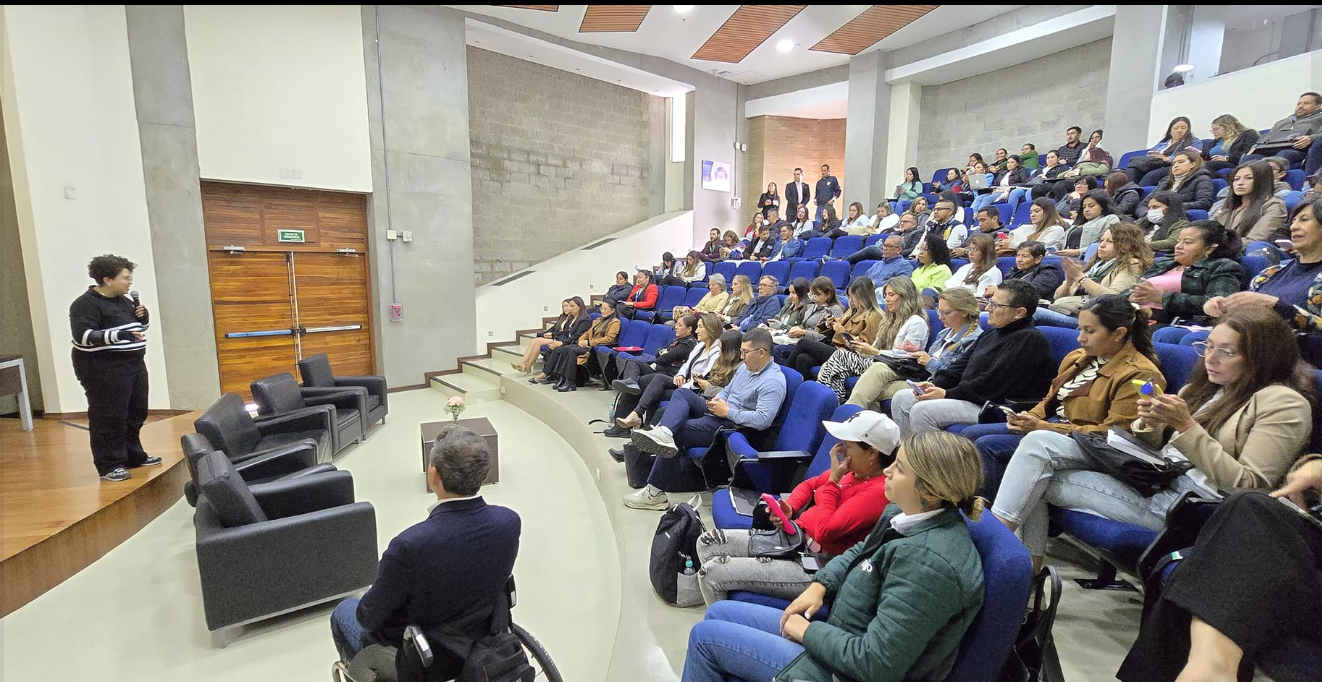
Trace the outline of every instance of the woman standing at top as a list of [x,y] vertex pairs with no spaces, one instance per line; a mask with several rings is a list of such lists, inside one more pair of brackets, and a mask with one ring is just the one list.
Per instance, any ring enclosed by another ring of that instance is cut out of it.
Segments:
[[768,213],[773,209],[779,210],[781,205],[781,198],[778,192],[778,188],[776,182],[769,182],[765,192],[760,195],[758,206],[763,217],[766,218]]

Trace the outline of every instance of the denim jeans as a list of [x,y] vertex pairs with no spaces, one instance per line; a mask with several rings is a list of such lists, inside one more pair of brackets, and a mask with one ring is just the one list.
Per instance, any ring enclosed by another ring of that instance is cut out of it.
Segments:
[[798,560],[778,560],[750,558],[748,554],[750,530],[730,530],[709,531],[698,537],[697,556],[699,564],[699,586],[707,606],[728,599],[728,592],[744,590],[775,597],[792,600],[802,593],[812,582]]
[[936,399],[919,401],[911,388],[897,392],[891,399],[891,416],[903,436],[912,433],[944,430],[948,427],[957,424],[976,424],[981,406],[970,402],[951,399]]
[[1035,311],[1033,317],[1034,324],[1074,329],[1078,329],[1078,322],[1077,318],[1050,310],[1044,307],[1038,307]]
[[340,602],[335,608],[331,616],[331,632],[333,641],[342,661],[347,664],[363,649],[372,643],[367,639],[367,633],[357,621],[356,614],[359,598],[351,597]]
[[801,646],[779,635],[780,610],[760,605],[731,601],[722,601],[714,604],[707,610],[705,618],[691,629],[682,682],[724,682],[731,677],[754,682],[768,682],[805,649]]
[[1044,556],[1048,532],[1048,504],[1154,530],[1163,529],[1167,510],[1183,492],[1199,490],[1187,475],[1181,476],[1165,489],[1145,498],[1128,485],[1106,474],[1091,470],[1092,460],[1086,456],[1070,436],[1047,431],[1035,431],[1024,438],[1010,461],[993,505],[993,512],[997,517],[1019,525],[1019,534],[1033,556]]
[[[1322,145],[1315,142],[1306,150],[1286,149],[1276,152],[1270,155],[1279,156],[1289,161],[1291,166],[1300,165],[1308,178],[1317,174],[1322,167]],[[1259,154],[1245,155],[1241,160],[1241,164],[1264,159],[1265,155]]]

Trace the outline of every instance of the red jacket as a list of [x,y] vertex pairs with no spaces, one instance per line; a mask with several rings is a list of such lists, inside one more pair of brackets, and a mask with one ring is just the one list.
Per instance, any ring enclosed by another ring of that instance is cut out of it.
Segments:
[[646,289],[643,293],[641,300],[634,298],[638,293],[640,285],[635,285],[628,296],[625,301],[635,301],[635,309],[642,310],[649,310],[655,307],[658,297],[659,288],[653,284],[648,284]]
[[829,482],[829,470],[796,486],[787,501],[796,513],[813,501],[813,505],[793,518],[809,537],[817,541],[825,552],[837,556],[867,537],[881,516],[888,503],[885,491],[885,477],[880,475],[860,481],[851,473],[846,473],[838,486]]

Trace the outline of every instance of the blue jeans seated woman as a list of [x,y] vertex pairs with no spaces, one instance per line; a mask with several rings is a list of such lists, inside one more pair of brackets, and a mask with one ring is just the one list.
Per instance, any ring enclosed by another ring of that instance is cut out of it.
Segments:
[[771,679],[804,651],[804,647],[780,636],[781,610],[759,605],[733,601],[718,601],[708,609],[704,619],[692,628],[682,678],[684,682],[724,682],[732,678],[753,681],[766,681]]

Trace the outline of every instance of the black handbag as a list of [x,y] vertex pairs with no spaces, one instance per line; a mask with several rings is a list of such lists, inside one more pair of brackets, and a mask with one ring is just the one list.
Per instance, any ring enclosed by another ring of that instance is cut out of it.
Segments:
[[898,358],[885,355],[877,355],[873,360],[884,364],[891,368],[899,378],[906,380],[925,381],[930,378],[929,372],[913,358]]
[[1150,497],[1170,485],[1174,480],[1194,467],[1188,461],[1169,459],[1160,453],[1148,451],[1149,458],[1141,458],[1110,445],[1105,434],[1076,432],[1070,434],[1083,453],[1095,464],[1097,470],[1113,477],[1131,487],[1143,497]]
[[798,560],[805,546],[805,536],[802,529],[790,520],[796,531],[792,536],[782,529],[768,530],[750,530],[749,534],[748,555],[753,558],[766,558],[776,560]]

